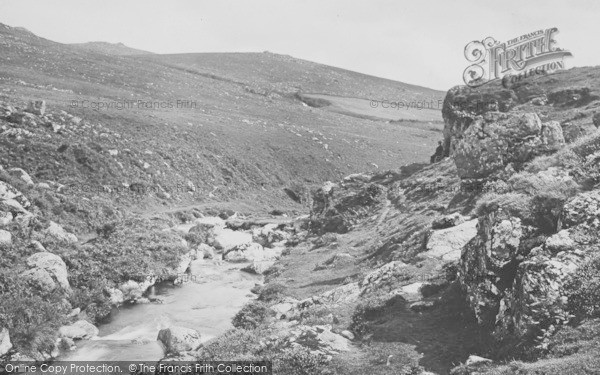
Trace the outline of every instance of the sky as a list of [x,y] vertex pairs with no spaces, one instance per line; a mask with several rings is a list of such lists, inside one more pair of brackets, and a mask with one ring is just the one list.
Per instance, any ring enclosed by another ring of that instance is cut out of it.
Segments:
[[463,71],[469,65],[464,56],[464,48],[469,42],[491,36],[500,41],[506,41],[537,30],[556,27],[560,30],[556,36],[557,46],[570,51],[574,56],[566,61],[567,67],[600,65],[600,48],[596,45],[600,32],[600,1],[594,0],[494,0],[428,0],[424,1],[384,0],[169,0],[0,0],[0,23],[24,27],[44,38],[63,43],[78,43],[92,41],[121,42],[131,47],[161,53],[224,52],[256,52],[269,51],[395,80],[442,90],[461,84]]

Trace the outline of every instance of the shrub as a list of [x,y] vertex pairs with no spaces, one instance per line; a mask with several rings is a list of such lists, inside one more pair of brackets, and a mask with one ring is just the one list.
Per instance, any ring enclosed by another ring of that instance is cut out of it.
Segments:
[[283,294],[287,290],[286,286],[280,283],[274,283],[268,284],[262,288],[258,300],[265,302],[272,302],[280,300]]
[[17,274],[9,271],[0,273],[0,323],[0,327],[8,327],[14,348],[24,354],[36,354],[40,352],[50,352],[54,346],[57,329],[66,322],[66,314],[70,311],[68,304],[64,303],[62,294],[58,292],[43,296],[37,295],[35,288],[20,279]]
[[327,366],[327,362],[324,356],[312,354],[309,350],[303,347],[294,347],[296,348],[287,349],[273,356],[272,360],[275,374],[295,375],[307,375],[324,374]]
[[272,310],[264,303],[259,301],[253,301],[241,307],[243,308],[233,317],[232,323],[234,327],[248,330],[255,329],[265,323],[272,314]]
[[597,256],[581,266],[577,272],[567,285],[568,307],[570,312],[580,319],[591,317],[600,317],[600,256]]
[[248,359],[258,348],[257,332],[249,330],[234,328],[212,340],[199,349],[197,355],[204,360],[232,361],[237,360]]

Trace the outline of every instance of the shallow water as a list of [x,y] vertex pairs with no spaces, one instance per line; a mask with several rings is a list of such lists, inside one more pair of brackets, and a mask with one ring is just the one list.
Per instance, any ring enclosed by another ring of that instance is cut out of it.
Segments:
[[114,360],[141,361],[149,361],[161,359],[164,355],[161,344],[156,340],[159,330],[173,325],[193,328],[201,334],[203,341],[207,341],[231,328],[231,320],[241,307],[253,297],[249,290],[261,279],[257,276],[239,271],[243,264],[233,264],[210,260],[199,260],[192,263],[190,275],[187,282],[179,286],[159,285],[153,287],[151,294],[163,300],[163,304],[153,303],[123,306],[113,313],[111,321],[99,327],[99,335],[95,339],[77,342],[77,349],[62,356],[61,360],[90,360],[110,361]]

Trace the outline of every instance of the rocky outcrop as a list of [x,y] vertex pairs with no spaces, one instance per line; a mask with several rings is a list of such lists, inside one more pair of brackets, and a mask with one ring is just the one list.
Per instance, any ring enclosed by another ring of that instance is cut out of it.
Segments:
[[525,80],[515,85],[507,85],[500,82],[494,82],[478,87],[458,86],[449,90],[445,97],[442,112],[445,123],[444,132],[444,145],[446,157],[454,152],[457,142],[476,121],[480,117],[484,117],[490,113],[535,113],[544,114],[544,122],[554,122],[543,136],[552,138],[553,134],[558,136],[556,125],[559,125],[567,142],[571,142],[578,138],[595,131],[597,112],[581,110],[597,107],[599,97],[588,79],[582,79],[576,74],[568,79],[569,88],[564,87],[564,77],[558,77],[551,75],[544,77],[537,76]]
[[537,114],[533,113],[511,113],[489,112],[483,116],[475,118],[469,127],[462,134],[454,136],[452,155],[456,164],[459,176],[464,179],[478,179],[487,177],[496,172],[501,171],[510,164],[519,166],[539,155],[555,151],[563,147],[565,143],[560,125],[556,122],[542,123]]
[[327,182],[320,188],[313,192],[313,205],[311,210],[310,223],[310,227],[312,231],[318,234],[322,234],[327,232],[342,233],[346,233],[356,224],[369,215],[377,206],[385,201],[386,195],[385,190],[382,186],[375,183],[366,183],[361,180],[351,180],[338,184]]
[[195,350],[199,348],[202,343],[200,333],[192,329],[183,327],[173,326],[172,327],[160,330],[157,339],[164,346],[165,354],[177,355],[183,352]]
[[562,222],[558,232],[549,236],[542,235],[538,228],[523,224],[520,218],[508,216],[501,212],[495,212],[480,218],[478,234],[464,249],[459,277],[466,291],[471,307],[480,323],[492,329],[500,340],[534,338],[543,328],[568,322],[566,284],[582,264],[593,254],[594,244],[598,243],[598,230],[600,226],[600,191],[595,190],[577,195],[565,204],[561,214]]

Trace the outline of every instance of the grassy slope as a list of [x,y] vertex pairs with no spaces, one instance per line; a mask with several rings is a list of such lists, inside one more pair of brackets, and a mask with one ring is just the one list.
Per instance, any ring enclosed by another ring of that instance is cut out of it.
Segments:
[[86,43],[71,44],[74,46],[94,52],[102,53],[112,55],[139,55],[154,54],[151,52],[137,49],[129,47],[121,43],[94,42],[88,42]]
[[[67,45],[58,44],[12,28],[0,27],[1,98],[18,106],[31,99],[46,99],[51,111],[65,110],[93,124],[99,124],[118,134],[118,138],[105,138],[93,133],[82,133],[66,142],[93,141],[105,149],[131,149],[134,159],[147,161],[156,172],[151,175],[129,167],[130,161],[118,159],[126,167],[122,176],[102,183],[115,184],[134,179],[148,183],[175,184],[192,180],[200,191],[193,200],[205,200],[209,192],[214,192],[217,200],[229,200],[255,194],[257,200],[268,195],[264,202],[287,202],[280,189],[292,182],[309,184],[368,169],[396,167],[416,161],[426,161],[440,133],[419,124],[389,124],[354,118],[306,107],[291,95],[300,81],[304,90],[361,96],[367,90],[391,93],[404,92],[410,96],[430,96],[439,92],[271,54],[209,54],[206,61],[194,55],[178,55],[174,62],[171,56],[147,56],[127,57],[98,54]],[[82,108],[80,103],[121,101],[126,99],[177,104],[177,100],[195,102],[196,108],[101,110]],[[29,162],[17,153],[1,156],[6,166],[22,167],[37,175],[41,161]],[[187,58],[213,67],[209,74],[194,68],[180,67]],[[281,95],[271,91],[285,86]],[[73,100],[80,104],[76,109],[69,106]],[[155,156],[143,155],[145,150],[151,150]],[[178,198],[189,200],[186,193]]]

